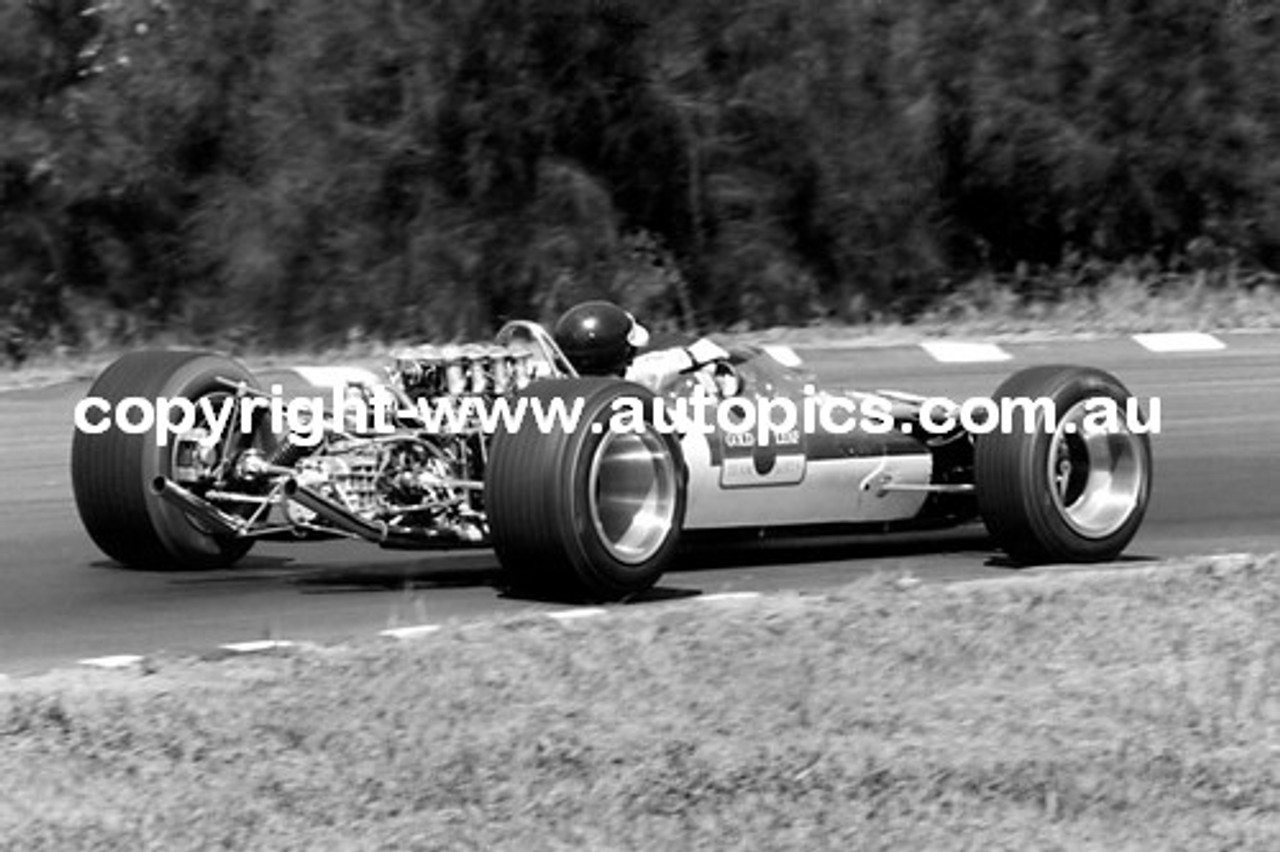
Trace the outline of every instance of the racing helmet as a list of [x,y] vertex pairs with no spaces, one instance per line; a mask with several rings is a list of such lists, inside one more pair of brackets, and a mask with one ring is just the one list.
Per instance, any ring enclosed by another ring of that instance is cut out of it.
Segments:
[[554,340],[581,375],[624,375],[638,348],[648,344],[649,334],[629,312],[608,301],[596,300],[581,303],[571,308],[560,317],[554,328]]

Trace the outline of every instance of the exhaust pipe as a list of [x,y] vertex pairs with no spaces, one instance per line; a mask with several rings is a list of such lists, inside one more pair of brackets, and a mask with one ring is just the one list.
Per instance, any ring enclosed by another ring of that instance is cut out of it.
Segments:
[[151,492],[184,512],[193,516],[215,535],[231,537],[240,537],[245,533],[243,520],[233,516],[164,476],[157,476],[151,483]]
[[347,508],[290,478],[284,484],[283,488],[285,496],[312,512],[333,526],[343,531],[375,543],[381,544],[387,540],[388,530],[386,523],[370,521],[357,515]]

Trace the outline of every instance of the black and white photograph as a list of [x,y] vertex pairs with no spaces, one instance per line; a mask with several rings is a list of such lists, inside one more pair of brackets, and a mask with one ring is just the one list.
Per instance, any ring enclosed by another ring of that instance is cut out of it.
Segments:
[[1044,850],[1280,850],[1280,4],[1257,0],[0,0],[0,851],[181,850],[690,850]]

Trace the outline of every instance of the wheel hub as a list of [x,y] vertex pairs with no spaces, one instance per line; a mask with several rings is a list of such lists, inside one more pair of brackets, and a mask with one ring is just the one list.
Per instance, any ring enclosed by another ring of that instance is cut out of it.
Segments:
[[1052,498],[1061,518],[1078,534],[1086,538],[1099,539],[1107,537],[1124,525],[1139,506],[1145,483],[1140,440],[1121,422],[1114,431],[1099,428],[1088,421],[1089,400],[1073,405],[1059,423],[1051,444],[1048,463]]

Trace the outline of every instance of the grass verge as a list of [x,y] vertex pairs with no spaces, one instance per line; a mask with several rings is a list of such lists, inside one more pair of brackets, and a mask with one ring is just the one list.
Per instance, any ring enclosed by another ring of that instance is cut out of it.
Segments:
[[[716,337],[745,342],[777,342],[817,346],[827,345],[880,346],[905,345],[940,337],[981,338],[994,341],[1115,336],[1142,332],[1280,330],[1280,290],[1272,278],[1250,286],[1216,284],[1204,275],[1148,276],[1118,271],[1091,288],[1065,286],[1048,296],[1028,298],[992,279],[978,279],[943,298],[908,324],[887,316],[872,316],[859,325],[819,323],[803,327],[749,330],[744,326]],[[316,347],[289,351],[267,345],[238,346],[216,341],[193,342],[175,334],[163,334],[141,346],[205,345],[227,351],[251,361],[255,368],[279,364],[354,363],[381,366],[396,348],[421,341],[389,343],[353,335],[344,342],[328,341]],[[81,350],[60,349],[35,352],[21,367],[0,367],[0,390],[44,385],[67,380],[91,378],[130,347],[106,342]]]
[[1273,556],[1106,573],[1061,573],[997,583],[938,586],[871,580],[828,595],[615,609],[604,618],[561,624],[542,618],[451,628],[416,642],[376,644],[241,661],[152,660],[143,674],[61,674],[0,686],[0,846],[16,849],[742,849],[1280,849],[1280,563]]
[[1197,274],[1150,276],[1117,270],[1092,287],[1067,286],[1046,288],[1041,296],[1023,295],[990,278],[979,278],[938,300],[908,324],[887,317],[874,319],[862,326],[818,325],[805,328],[763,330],[744,334],[746,338],[818,345],[854,340],[858,345],[891,345],[940,337],[969,337],[1008,342],[1073,337],[1114,337],[1138,333],[1173,331],[1226,332],[1280,330],[1280,289],[1273,278],[1250,286],[1227,286]]

